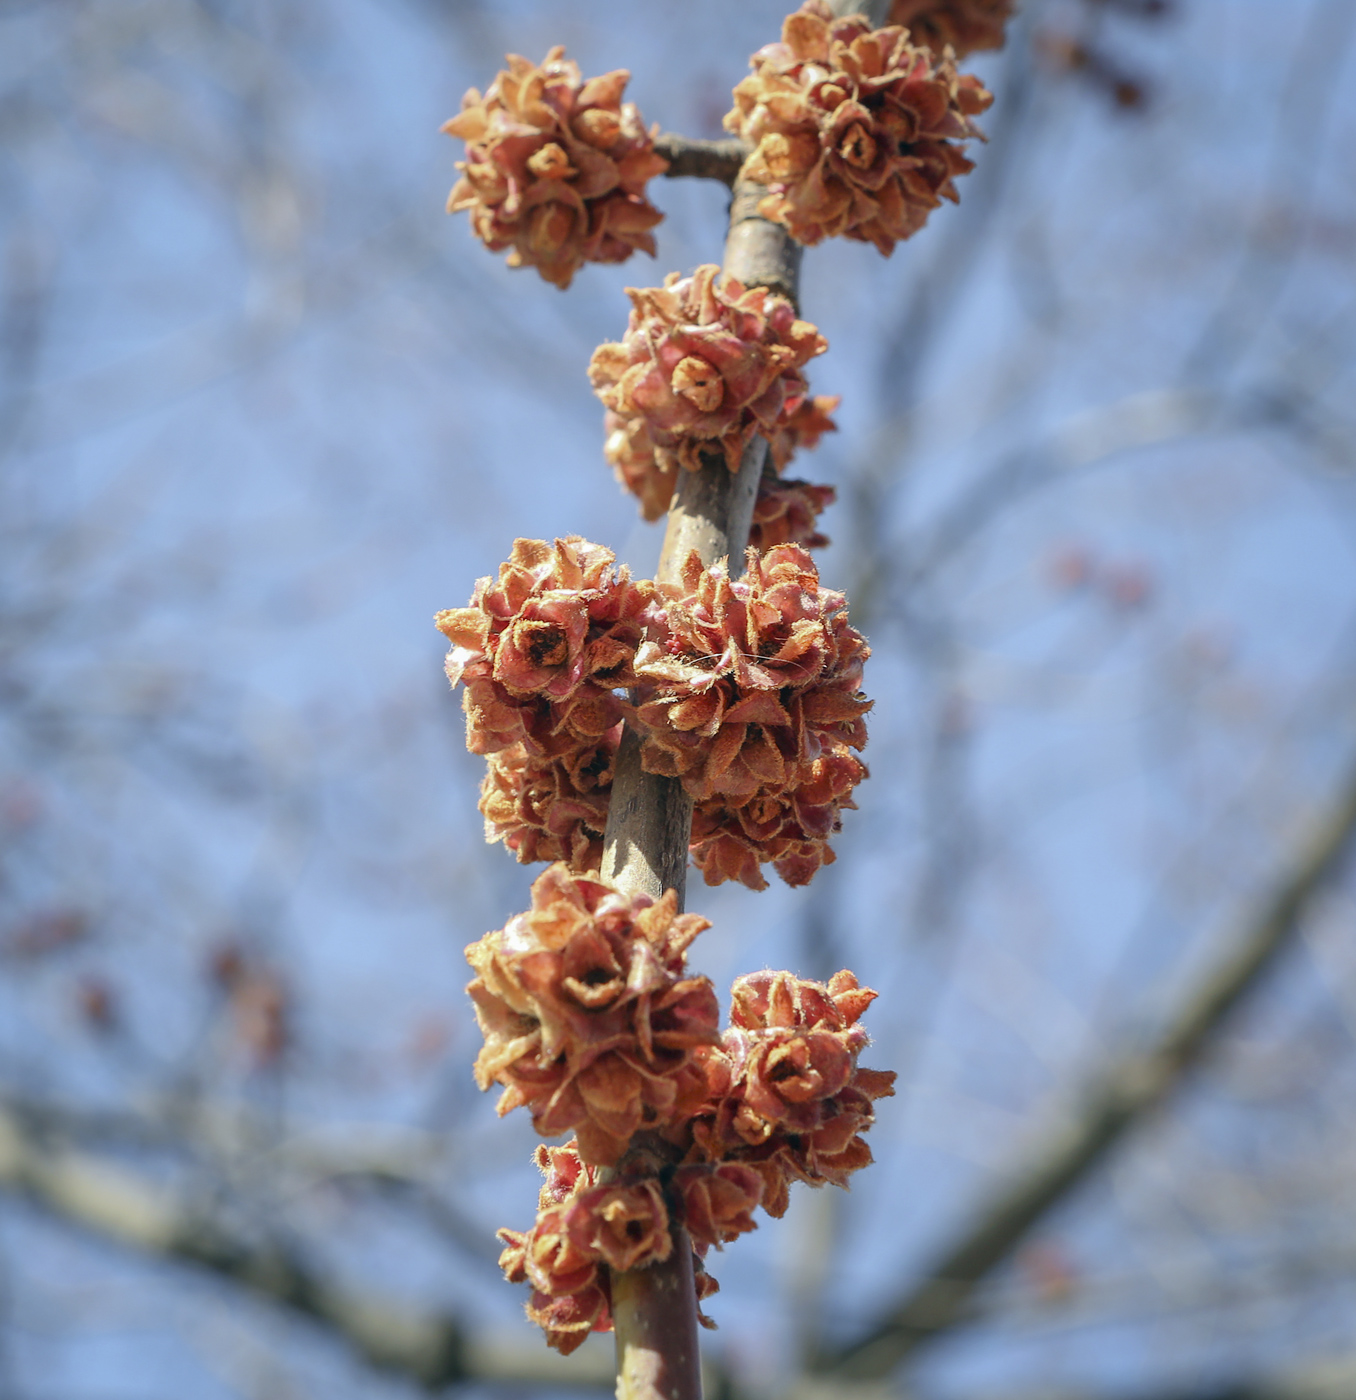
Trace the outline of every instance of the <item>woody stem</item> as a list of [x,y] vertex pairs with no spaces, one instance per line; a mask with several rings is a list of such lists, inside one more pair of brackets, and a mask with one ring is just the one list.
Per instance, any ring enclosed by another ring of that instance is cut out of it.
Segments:
[[[701,1390],[692,1250],[686,1231],[679,1224],[674,1231],[674,1249],[667,1261],[612,1277],[613,1314],[617,1349],[617,1400],[700,1400]],[[682,908],[693,805],[678,780],[643,772],[638,734],[628,724],[615,765],[601,872],[630,893],[643,891],[656,896],[675,888]],[[722,452],[704,453],[699,471],[682,473],[669,514],[657,579],[676,582],[685,559],[694,548],[705,566],[723,557],[738,561],[747,543],[755,498],[767,451],[767,441],[757,436],[744,453],[738,473],[729,472]],[[755,209],[763,188],[736,181],[723,271],[747,286],[766,286],[795,299],[801,249],[780,228],[759,217]]]
[[664,133],[655,140],[654,150],[670,162],[664,174],[671,178],[709,178],[731,186],[750,150],[740,138],[708,139],[692,139],[673,133]]
[[[602,874],[629,893],[644,892],[657,897],[668,889],[676,889],[682,907],[693,804],[677,780],[643,772],[638,734],[628,724],[615,765],[602,860]],[[756,436],[745,450],[738,473],[730,473],[721,450],[704,453],[699,471],[681,473],[669,512],[657,581],[678,582],[683,563],[694,549],[706,567],[721,558],[740,559],[746,546],[759,482],[767,452],[767,440]],[[723,272],[750,287],[768,287],[796,301],[801,250],[782,229],[756,213],[763,186],[737,180],[733,194]]]
[[[617,1400],[702,1400],[692,1256],[686,1230],[675,1226],[675,1247],[667,1261],[611,1278],[617,1354]],[[674,888],[682,910],[693,804],[676,779],[647,774],[642,769],[639,737],[628,723],[615,765],[601,872],[628,893],[646,892],[656,897]],[[756,436],[743,456],[738,473],[729,472],[722,452],[704,453],[699,471],[681,473],[669,513],[657,581],[676,582],[688,554],[695,549],[704,567],[728,557],[734,571],[746,548],[758,486],[767,453],[767,441]],[[764,186],[735,177],[722,271],[747,287],[766,287],[797,304],[801,250],[785,230],[757,213]],[[862,12],[879,25],[889,0],[829,0],[837,14]],[[713,169],[699,172],[723,177]]]

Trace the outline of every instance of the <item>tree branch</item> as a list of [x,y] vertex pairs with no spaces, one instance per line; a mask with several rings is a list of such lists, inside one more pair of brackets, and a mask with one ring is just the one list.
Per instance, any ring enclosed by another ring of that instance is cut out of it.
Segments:
[[[614,1279],[612,1287],[623,1303],[615,1312],[619,1400],[699,1400],[701,1393],[690,1254],[684,1230],[676,1230],[676,1246],[668,1261]],[[614,770],[601,871],[626,891],[659,895],[668,888],[676,890],[682,908],[693,804],[677,780],[642,772],[639,739],[628,722]],[[694,549],[705,566],[727,557],[734,573],[746,546],[759,482],[767,453],[767,440],[756,436],[743,454],[738,473],[730,473],[720,452],[703,453],[699,471],[679,473],[657,576],[659,582],[677,582],[685,561]],[[797,304],[801,249],[784,229],[757,212],[766,187],[734,176],[723,272],[747,287],[766,287]],[[879,12],[887,0],[830,0],[837,14]],[[703,143],[708,153],[729,143]]]
[[[691,1252],[685,1232],[679,1227],[669,1260],[613,1278],[619,1400],[699,1400],[701,1390]],[[639,737],[628,722],[615,766],[601,870],[624,890],[660,896],[667,888],[676,890],[682,908],[693,804],[678,780],[643,772]],[[669,514],[657,580],[676,583],[685,560],[694,548],[705,566],[721,558],[739,561],[747,543],[755,497],[767,450],[766,439],[755,437],[743,454],[739,471],[731,474],[720,451],[704,453],[699,471],[681,473]],[[781,228],[761,218],[755,208],[764,188],[736,181],[723,271],[747,286],[767,286],[795,299],[800,250]]]
[[330,1282],[295,1251],[273,1242],[252,1242],[157,1184],[146,1183],[125,1168],[52,1140],[26,1115],[0,1104],[0,1189],[19,1195],[58,1219],[153,1258],[193,1265],[323,1325],[370,1365],[405,1377],[432,1391],[463,1382],[606,1387],[612,1370],[606,1354],[577,1353],[570,1361],[540,1349],[466,1334],[454,1316],[418,1312],[398,1301],[360,1293]]
[[688,138],[675,133],[663,133],[655,140],[654,149],[669,161],[669,168],[663,173],[670,178],[692,177],[713,179],[732,187],[742,165],[750,152],[747,144],[737,137],[709,140]]
[[1096,1169],[1129,1130],[1167,1097],[1205,1050],[1227,1017],[1257,984],[1296,935],[1311,900],[1338,869],[1356,837],[1356,770],[1352,771],[1335,805],[1302,846],[1292,867],[1228,946],[1229,951],[1183,1004],[1153,1048],[1128,1055],[1101,1077],[1086,1095],[1081,1113],[1068,1127],[1054,1130],[1044,1148],[976,1211],[972,1221],[919,1282],[864,1338],[819,1360],[816,1370],[858,1378],[882,1376],[922,1345],[967,1318],[969,1302],[978,1284],[1010,1255],[1034,1224]]

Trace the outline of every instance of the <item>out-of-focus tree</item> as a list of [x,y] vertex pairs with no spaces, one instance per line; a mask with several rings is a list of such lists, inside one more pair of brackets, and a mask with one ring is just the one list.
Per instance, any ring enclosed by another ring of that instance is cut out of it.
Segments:
[[[606,1346],[553,1367],[494,1268],[493,1226],[521,1224],[534,1190],[528,1127],[498,1122],[474,1091],[462,947],[522,905],[527,873],[483,842],[431,613],[462,601],[518,537],[582,532],[649,574],[658,542],[610,480],[585,364],[624,324],[623,285],[652,281],[650,268],[585,268],[566,298],[499,265],[440,213],[456,152],[437,127],[502,61],[564,42],[588,73],[626,66],[647,120],[712,137],[748,55],[778,32],[778,8],[439,5],[408,0],[62,0],[0,6],[0,827],[0,1393],[21,1397],[402,1390],[414,1383],[607,1384]],[[724,1385],[756,1395],[892,1376],[923,1394],[1344,1394],[1356,1298],[1351,1227],[1352,891],[1340,868],[1352,820],[1353,504],[1353,7],[1345,1],[1026,0],[1002,52],[969,60],[998,96],[961,200],[885,262],[867,245],[826,245],[806,257],[803,302],[834,348],[814,366],[814,389],[843,396],[839,428],[806,463],[838,488],[823,571],[873,641],[871,773],[829,868],[805,891],[692,890],[723,935],[701,957],[717,984],[759,960],[823,977],[847,962],[887,996],[873,1061],[900,1070],[903,1089],[874,1130],[877,1164],[846,1197],[818,1192],[721,1259],[712,1364]],[[659,275],[718,255],[725,191],[713,182],[657,181]]]

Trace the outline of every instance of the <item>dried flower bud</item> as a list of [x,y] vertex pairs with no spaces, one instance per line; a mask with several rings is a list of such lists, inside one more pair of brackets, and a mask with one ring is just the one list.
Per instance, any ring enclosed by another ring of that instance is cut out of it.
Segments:
[[567,1212],[558,1208],[541,1211],[532,1229],[525,1234],[502,1228],[497,1234],[505,1246],[498,1263],[510,1283],[530,1282],[533,1291],[526,1305],[527,1316],[545,1331],[548,1345],[568,1356],[591,1332],[612,1330],[609,1281],[605,1272],[598,1269],[596,1258],[571,1237]]
[[761,1201],[764,1188],[763,1175],[747,1165],[737,1162],[724,1162],[716,1165],[696,1164],[680,1167],[674,1177],[673,1187],[683,1201],[683,1221],[697,1246],[720,1246],[757,1227],[751,1214]]
[[958,59],[972,52],[1000,48],[1004,45],[1006,24],[1015,9],[1013,0],[893,0],[887,24],[908,28],[910,41],[940,53],[949,45]]
[[[800,543],[812,548],[825,546],[829,540],[815,532],[814,519],[834,498],[834,489],[801,482],[777,483],[775,474],[782,471],[798,450],[813,450],[824,432],[837,430],[829,415],[841,400],[836,396],[806,396],[768,435],[769,461],[760,484],[749,543],[761,551],[779,543]],[[669,509],[677,481],[677,471],[671,455],[661,463],[645,417],[625,417],[608,409],[605,414],[604,453],[621,485],[640,500],[642,518],[653,523]]]
[[626,896],[601,880],[575,875],[557,863],[533,884],[531,909],[467,948],[467,957],[477,975],[468,988],[485,1041],[474,1070],[481,1088],[496,1080],[505,1086],[498,1112],[526,1104],[544,1137],[575,1128],[580,1158],[589,1163],[614,1163],[638,1128],[686,1116],[705,1094],[703,1074],[695,1059],[696,1048],[717,1042],[717,1004],[708,978],[683,976],[685,948],[708,923],[698,916],[676,914],[676,896],[671,890],[658,902],[645,895]]
[[443,130],[467,141],[467,160],[457,164],[462,175],[448,199],[448,212],[469,210],[474,231],[492,252],[510,249],[509,266],[534,265],[545,280],[565,289],[583,262],[621,263],[639,249],[655,254],[653,228],[663,217],[644,197],[648,180],[667,169],[667,161],[653,150],[655,130],[647,131],[634,104],[620,102],[630,74],[621,69],[583,83],[578,67],[556,46],[539,67],[514,54],[483,96],[474,88],[464,96],[462,112],[444,125]]
[[661,586],[662,605],[636,658],[636,718],[643,731],[642,763],[647,771],[680,778],[703,814],[692,838],[709,883],[734,877],[761,888],[761,879],[742,857],[714,879],[710,843],[723,834],[757,852],[760,861],[786,861],[789,877],[801,883],[831,856],[821,853],[806,863],[804,845],[817,846],[831,835],[865,767],[848,751],[866,744],[865,714],[871,705],[858,690],[868,649],[863,636],[849,625],[843,595],[821,588],[813,563],[803,548],[784,544],[760,556],[750,550],[746,577],[733,582],[723,562],[705,571],[694,552],[684,569],[681,584]]
[[709,1330],[716,1330],[717,1325],[702,1309],[700,1304],[720,1290],[719,1282],[706,1271],[703,1259],[699,1252],[694,1251],[694,1282],[697,1301],[697,1318],[701,1326]]
[[535,1159],[546,1180],[540,1192],[537,1219],[530,1232],[498,1231],[506,1246],[499,1263],[510,1283],[529,1282],[534,1289],[526,1308],[528,1317],[546,1330],[548,1344],[568,1355],[590,1331],[611,1331],[609,1270],[624,1272],[668,1259],[674,1248],[668,1210],[657,1178],[598,1184],[596,1170],[581,1157],[576,1141],[559,1148],[539,1147]]
[[620,738],[620,726],[615,726],[599,742],[582,744],[553,757],[535,757],[520,743],[489,756],[479,807],[485,819],[486,841],[504,843],[522,863],[563,860],[576,872],[596,871],[600,866],[614,761]]
[[783,424],[769,436],[769,455],[773,468],[778,474],[782,473],[797,452],[814,450],[824,433],[837,431],[837,426],[830,415],[841,404],[841,396],[805,396],[786,418]]
[[[636,482],[645,510],[653,509],[663,491],[651,474],[672,475],[678,467],[697,471],[703,451],[722,452],[730,472],[737,472],[744,448],[757,433],[769,437],[784,430],[807,393],[802,367],[828,346],[814,326],[797,318],[792,304],[762,288],[745,288],[731,277],[718,282],[719,267],[705,264],[687,279],[672,273],[661,288],[627,289],[633,305],[624,341],[598,347],[588,370],[598,396],[616,417],[609,418],[610,458],[625,482]],[[643,420],[654,464],[645,464],[645,437],[629,424]]]
[[818,530],[818,517],[836,498],[836,491],[832,486],[817,485],[801,480],[781,481],[764,473],[754,507],[748,545],[761,553],[781,544],[794,544],[806,549],[822,548],[830,543],[829,538]]
[[642,417],[625,417],[608,409],[605,414],[605,434],[604,453],[622,487],[638,498],[643,519],[650,522],[660,519],[669,508],[677,480],[677,472],[670,458],[667,470],[659,464],[647,420]]
[[851,971],[841,970],[826,984],[799,978],[790,973],[768,970],[739,977],[731,987],[731,1026],[746,1030],[779,1029],[816,1029],[825,1027],[833,1031],[845,1031],[856,1025],[862,1014],[878,996],[873,990],[861,987]]
[[599,744],[623,717],[613,691],[633,683],[631,663],[653,607],[653,584],[632,580],[608,550],[573,536],[550,543],[519,538],[497,578],[480,578],[469,607],[445,610],[434,621],[452,643],[445,666],[451,684],[463,683],[468,749],[490,755],[521,741],[535,757],[558,757]]
[[673,1246],[667,1209],[657,1179],[647,1178],[630,1184],[598,1186],[582,1193],[568,1205],[572,1226],[588,1251],[614,1271],[623,1272],[668,1259]]
[[596,1169],[583,1161],[579,1154],[577,1142],[573,1139],[559,1147],[542,1144],[538,1146],[534,1159],[545,1180],[539,1194],[538,1209],[544,1211],[561,1204],[568,1198],[595,1184],[597,1180]]
[[860,987],[852,974],[844,970],[825,984],[767,971],[738,979],[732,991],[732,1023],[719,1048],[701,1052],[708,1088],[707,1102],[688,1127],[691,1157],[698,1161],[746,1164],[763,1178],[763,1207],[774,1217],[785,1212],[789,1182],[845,1185],[850,1174],[871,1162],[871,1154],[861,1135],[874,1122],[873,1099],[893,1094],[894,1073],[859,1068],[856,1057],[870,1041],[857,1021],[876,993]]
[[808,883],[822,865],[833,863],[835,856],[827,841],[841,829],[841,812],[856,806],[851,793],[869,771],[845,742],[828,743],[812,763],[800,765],[794,784],[781,793],[760,795],[736,806],[719,797],[696,805],[691,840],[692,858],[710,886],[733,878],[753,889],[767,888],[758,865],[771,863],[780,877],[792,887]]
[[835,18],[825,0],[808,0],[784,22],[781,42],[766,45],[750,60],[754,71],[734,89],[735,104],[724,125],[755,146],[743,174],[770,188],[758,209],[805,245],[838,235],[874,243],[884,255],[920,228],[942,198],[958,199],[953,178],[973,168],[959,144],[981,134],[971,119],[987,108],[993,98],[972,75],[957,75],[952,57],[910,43],[907,31],[896,26],[874,31],[860,14]]

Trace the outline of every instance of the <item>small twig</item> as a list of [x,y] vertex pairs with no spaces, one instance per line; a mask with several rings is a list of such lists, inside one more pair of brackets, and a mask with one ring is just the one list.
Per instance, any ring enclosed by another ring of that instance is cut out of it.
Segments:
[[739,138],[693,139],[674,133],[664,133],[655,140],[655,150],[669,161],[669,168],[663,173],[670,178],[692,177],[716,180],[728,186],[733,186],[742,165],[750,152],[748,145]]
[[979,1283],[1007,1260],[1033,1226],[1101,1163],[1127,1132],[1164,1101],[1202,1055],[1225,1020],[1295,938],[1312,899],[1337,870],[1356,838],[1356,771],[1352,771],[1336,803],[1299,853],[1293,866],[1231,941],[1223,958],[1180,1008],[1154,1046],[1142,1053],[1132,1053],[1104,1074],[1085,1097],[1082,1112],[1069,1127],[1053,1132],[1042,1152],[972,1215],[971,1222],[920,1281],[864,1338],[819,1362],[819,1372],[859,1378],[883,1376],[918,1347],[972,1316],[969,1304]]
[[328,1326],[344,1338],[369,1364],[403,1374],[434,1390],[469,1377],[462,1329],[451,1317],[421,1316],[389,1301],[357,1295],[329,1281],[292,1250],[273,1243],[248,1241],[167,1191],[97,1156],[45,1140],[38,1126],[0,1105],[0,1188],[23,1196],[55,1216],[149,1255],[194,1264]]

